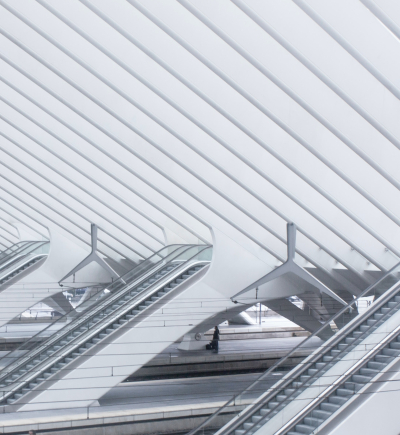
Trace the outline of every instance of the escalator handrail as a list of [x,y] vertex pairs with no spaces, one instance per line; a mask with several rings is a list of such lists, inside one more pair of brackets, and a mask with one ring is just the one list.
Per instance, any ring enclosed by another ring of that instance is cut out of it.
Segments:
[[[33,367],[34,374],[28,377],[18,381],[17,385],[7,391],[3,390],[2,402],[6,401],[8,397],[18,390],[24,385],[30,382],[38,376],[38,373],[42,373],[53,366],[60,360],[64,358],[74,350],[85,344],[85,343],[98,334],[105,328],[116,321],[124,315],[124,311],[129,312],[132,308],[132,303],[134,302],[133,307],[150,296],[149,295],[157,292],[183,273],[184,271],[196,266],[197,264],[210,263],[209,261],[198,260],[198,262],[189,264],[188,263],[205,250],[210,249],[210,246],[207,246],[198,252],[181,264],[178,268],[174,268],[171,272],[165,275],[131,300],[127,301],[126,305],[130,304],[129,308],[125,307],[121,307],[107,319],[107,322],[103,322],[105,319],[100,320],[96,326],[89,329],[81,336],[76,338],[78,341],[69,342],[64,348],[57,350],[61,353],[57,355],[52,354],[49,358],[48,364],[40,367]],[[85,320],[90,323],[90,318]],[[13,384],[7,385],[12,387]]]
[[[313,338],[319,334],[334,321],[347,311],[352,309],[352,308],[358,301],[369,293],[396,270],[400,265],[400,261],[374,283],[369,286],[358,296],[343,307],[320,327],[304,340],[296,346],[263,373],[247,387],[237,394],[233,396],[221,407],[196,428],[187,433],[187,435],[195,435],[198,431],[204,427],[229,406],[233,404],[237,398],[241,396],[251,389],[294,354],[298,350]],[[238,427],[245,420],[255,412],[260,398],[251,405],[241,412],[237,419],[234,419],[227,423],[222,429],[218,431],[217,435],[226,435],[233,430],[232,426]],[[340,334],[345,328],[344,328],[338,333]],[[394,286],[390,287],[392,288],[399,283],[397,282]],[[338,334],[335,334],[329,341]],[[263,398],[262,403],[265,403]]]
[[[138,286],[152,274],[156,273],[159,268],[166,265],[160,264],[166,257],[155,266],[158,266],[148,271],[146,271],[144,276],[142,275],[133,282],[128,283],[123,287],[115,292],[115,294],[111,297],[103,301],[103,304],[97,304],[82,312],[70,323],[66,325],[46,340],[42,344],[21,357],[16,361],[5,367],[0,372],[0,381],[10,375],[22,365],[32,359],[59,340],[81,326],[81,324],[86,322],[97,315],[98,311],[105,310],[109,306],[113,304],[115,300],[120,298],[121,294],[131,290],[132,287]],[[180,247],[185,247],[185,251],[177,253],[178,257],[194,247],[199,247],[204,245],[178,245],[178,248],[168,255],[173,255],[178,251]],[[46,328],[31,338],[32,341],[44,331],[53,326],[55,321]],[[207,244],[203,250],[210,248]],[[26,345],[26,342],[20,346]],[[6,354],[3,358],[7,358]],[[172,259],[168,261],[174,261]]]
[[[54,322],[50,323],[48,326],[31,337],[28,341],[35,342],[39,336],[40,336],[49,329],[53,327],[56,323],[60,323],[64,321],[71,312],[69,312],[62,316]],[[176,246],[177,247],[172,253],[176,252],[180,247],[185,246],[195,246],[197,245],[192,245],[173,244],[164,247],[144,261],[149,260],[159,254],[163,250],[172,246]],[[80,311],[78,315],[73,321],[77,320],[77,319],[86,314],[89,310],[93,309],[95,305],[91,305],[81,312]],[[12,351],[12,353],[17,352],[27,345],[27,342],[22,343],[22,344]],[[0,380],[4,377],[3,374],[5,369],[10,368],[10,365],[6,365],[3,369],[0,369]],[[145,262],[143,262],[132,269],[122,276],[123,279],[125,277],[134,270],[135,270]],[[31,351],[30,349],[26,354],[22,356],[17,359],[18,361],[14,361],[13,365],[23,358],[29,354]],[[0,358],[0,362],[4,359],[10,358],[10,355],[6,355]],[[108,287],[109,283],[103,285],[104,289]],[[155,266],[164,260],[164,258],[157,263],[154,264]],[[46,339],[46,341],[52,338],[54,334]],[[142,275],[140,275],[138,279],[141,279]],[[97,294],[92,296],[93,298],[97,296]],[[115,284],[117,281],[114,281]]]
[[[30,241],[26,242],[20,242],[25,244],[19,247],[15,250],[8,254],[2,259],[0,259],[0,269],[4,269],[5,265],[4,263],[8,263],[13,260],[14,257],[18,255],[27,255],[37,249],[50,242],[47,241]],[[24,252],[27,248],[33,248],[28,252]],[[39,244],[38,246],[34,246],[35,244]],[[17,245],[12,245],[15,246]]]
[[[18,266],[13,269],[7,271],[4,275],[0,275],[0,282],[8,276],[13,273],[19,270],[19,269],[33,260],[39,257],[42,258],[47,257],[47,254],[39,254],[31,256],[30,256],[25,260],[27,261],[18,264]],[[22,258],[26,258],[26,256],[21,256]]]
[[[253,414],[277,395],[283,389],[284,389],[303,373],[309,369],[313,364],[319,360],[335,346],[369,318],[399,292],[400,286],[397,282],[365,312],[362,315],[358,316],[337,334],[333,337],[337,338],[333,342],[329,343],[329,348],[323,345],[319,348],[307,359],[306,363],[303,362],[289,373],[275,386],[271,389],[270,394],[265,395],[251,414]],[[346,348],[340,351],[330,363],[331,364],[339,361],[355,347],[358,343],[351,344]],[[325,370],[325,367],[320,369],[310,377],[301,388],[307,389]],[[380,321],[385,321],[392,316],[394,312],[398,311],[398,305],[386,313]],[[375,325],[371,325],[369,329],[363,332],[357,339],[357,341],[365,338],[369,335],[370,331],[374,329]],[[294,392],[281,403],[284,403],[294,395]],[[248,429],[243,435],[248,435],[252,429]],[[295,369],[299,369],[297,373]]]
[[279,429],[274,435],[283,435],[306,417],[308,413],[321,403],[339,388],[365,364],[373,358],[400,333],[400,325],[399,325],[385,337],[381,340],[352,366],[346,370],[346,372],[341,375],[321,393],[292,418]]

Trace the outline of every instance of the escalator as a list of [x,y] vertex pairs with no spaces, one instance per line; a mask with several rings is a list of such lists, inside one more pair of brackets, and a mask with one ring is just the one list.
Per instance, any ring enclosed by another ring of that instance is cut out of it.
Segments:
[[14,278],[22,274],[29,269],[31,269],[41,261],[47,258],[50,244],[48,241],[29,241],[27,242],[21,242],[14,245],[0,253],[0,287],[12,281],[15,282]]
[[[294,435],[318,433],[328,419],[336,418],[345,405],[367,388],[379,377],[389,364],[396,362],[400,355],[400,267],[398,265],[335,315],[323,326],[272,367],[255,382],[229,401],[206,422],[209,428],[217,415],[230,405],[240,406],[249,392],[259,391],[260,397],[249,406],[241,410],[223,427],[210,432],[220,435],[248,435],[257,434]],[[312,354],[266,391],[262,392],[262,383],[284,368],[288,359],[317,335],[321,336],[324,329],[335,332],[333,336],[325,342]],[[354,314],[360,300],[368,296],[374,302],[364,311],[356,316],[341,329],[336,327]],[[189,434],[202,434],[204,424]]]
[[0,373],[0,390],[4,393],[0,399],[0,406],[25,402],[27,394],[39,388],[42,383],[52,377],[62,375],[72,362],[76,366],[77,360],[86,354],[88,350],[102,344],[106,339],[108,344],[121,329],[135,327],[138,317],[151,315],[152,310],[171,298],[180,285],[184,283],[209,264],[212,250],[211,246],[176,245],[165,248],[110,285],[93,298],[91,305],[65,325],[49,338],[38,345],[39,336],[32,337],[29,343],[22,346],[16,352],[26,351],[23,356],[13,361],[11,354],[9,363]]

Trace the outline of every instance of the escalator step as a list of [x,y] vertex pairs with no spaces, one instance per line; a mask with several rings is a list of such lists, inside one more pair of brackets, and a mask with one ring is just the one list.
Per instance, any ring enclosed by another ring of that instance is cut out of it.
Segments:
[[345,382],[344,387],[349,390],[354,390],[355,392],[361,389],[365,384],[356,382],[353,382],[356,381],[352,378],[353,381],[350,381]]
[[320,409],[328,412],[333,413],[338,410],[340,406],[332,403],[321,403],[320,405]]
[[[333,395],[328,398],[328,402],[331,403],[338,405],[340,405],[340,406],[347,402],[348,398],[339,396]],[[324,410],[323,412],[325,412]]]
[[315,428],[321,425],[324,421],[323,419],[312,417],[305,417],[304,419],[304,423],[307,425]]
[[352,390],[348,390],[344,388],[338,388],[336,391],[336,395],[343,397],[345,397],[349,396],[354,395],[354,391]]
[[[379,370],[374,369],[367,367],[369,368],[361,368],[359,371],[359,372],[361,375],[370,376],[374,376],[379,373]],[[369,362],[368,364],[370,364]]]
[[365,384],[369,382],[372,378],[372,377],[359,374],[354,374],[352,377],[352,381],[357,383],[360,384]]
[[301,433],[302,434],[310,434],[313,432],[314,428],[314,427],[306,425],[307,424],[299,424],[295,426],[296,431]]
[[380,362],[386,364],[387,364],[393,360],[395,358],[385,355],[379,355],[379,354],[374,357],[375,361]]
[[397,357],[399,355],[400,351],[399,351],[395,349],[389,348],[386,348],[382,349],[382,354],[386,356]]

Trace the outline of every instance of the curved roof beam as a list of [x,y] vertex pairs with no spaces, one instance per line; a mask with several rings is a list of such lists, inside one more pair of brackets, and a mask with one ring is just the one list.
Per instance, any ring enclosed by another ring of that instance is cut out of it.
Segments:
[[[87,121],[93,125],[107,136],[131,153],[133,153],[132,149],[120,140],[113,134],[108,131],[99,124],[90,119],[82,112],[78,109],[73,107],[64,100],[60,100]],[[270,252],[270,248],[266,245],[260,242],[258,237],[251,236],[248,232],[244,230],[223,216],[219,213],[215,213],[215,215],[222,220],[228,221],[229,224],[236,230],[240,232],[254,243],[260,246],[268,252]],[[183,191],[197,201],[197,199],[189,190],[184,188],[175,181],[169,176],[164,173],[163,176],[166,178],[179,189]],[[198,214],[191,211],[182,205],[182,201],[173,201],[187,212],[197,219],[199,219]],[[155,171],[159,173],[159,171],[152,162],[136,155],[136,157],[145,163]],[[149,182],[146,178],[142,178],[143,181],[154,189],[163,192],[159,188],[155,188],[153,184]],[[132,169],[120,161],[119,164],[121,165],[131,173],[137,175]],[[61,78],[74,87],[77,86],[65,76]],[[113,160],[115,160],[113,154],[103,150],[101,151]],[[107,112],[110,110],[100,102],[95,102]],[[46,64],[46,67],[53,71],[53,68],[44,61],[38,58],[39,62]],[[80,88],[79,91],[84,95],[88,95],[85,90]],[[54,70],[58,76],[62,76],[61,72]],[[34,58],[38,57],[34,53],[30,53]],[[206,225],[204,219],[200,219],[201,222]],[[89,94],[88,98],[93,101],[93,98]],[[143,139],[149,142],[148,137]],[[208,207],[203,201],[202,205]],[[29,50],[24,46],[24,51]],[[14,42],[18,43],[14,37]],[[143,137],[143,133],[138,136]],[[41,87],[45,87],[42,83]],[[57,95],[56,98],[61,99]],[[172,200],[170,196],[168,200]],[[50,93],[54,96],[51,90]],[[0,33],[4,33],[2,30]]]
[[[16,106],[11,104],[10,101],[3,99],[6,95],[5,89],[2,93],[3,97],[0,97],[0,99],[7,103],[8,104],[20,113],[23,113]],[[340,261],[338,256],[333,255],[331,250],[327,249],[328,252],[335,257],[337,261],[339,261],[343,262],[343,256],[340,257],[342,258]],[[252,194],[262,201],[268,206],[271,208],[271,206],[264,201],[260,196],[254,193]],[[288,218],[287,218],[280,213],[280,216],[286,221],[288,221]],[[39,107],[46,110],[46,113],[48,113],[48,109],[47,111],[42,105],[35,104]],[[55,167],[58,167],[61,163],[55,163],[51,166]],[[346,267],[353,269],[354,266],[350,266],[345,262]],[[24,103],[23,105],[25,112],[26,110],[26,103]],[[27,118],[34,122],[36,121],[29,117]],[[285,200],[285,198],[283,195],[281,202]],[[39,145],[44,146],[43,142],[42,141]],[[303,231],[308,237],[310,235],[308,234],[303,230]],[[27,115],[24,111],[23,115],[27,117]],[[35,102],[31,99],[28,100],[34,103]],[[43,128],[43,124],[40,124],[40,127]],[[277,211],[272,208],[272,210],[276,213]],[[16,128],[18,127],[13,124],[10,125],[12,125]],[[36,141],[37,142],[38,141],[31,137],[31,139]],[[318,244],[318,240],[314,242]],[[363,271],[363,267],[359,270]],[[326,239],[326,235],[325,234],[324,239]],[[58,116],[56,119],[60,120],[59,119]],[[7,122],[11,122],[8,119]],[[68,126],[68,125],[64,123],[64,125]],[[56,139],[59,139],[58,135]],[[301,214],[301,209],[299,211]],[[315,229],[315,224],[313,228]],[[26,148],[24,149],[28,151]],[[48,129],[45,130],[48,131]],[[265,220],[268,221],[268,219]],[[303,221],[306,222],[306,220]]]
[[[383,153],[374,153],[372,157],[369,155],[374,148],[368,150],[369,154],[365,152],[362,148],[368,138],[370,138],[374,130],[366,121],[363,129],[370,127],[369,135],[356,145],[336,127],[327,121],[326,116],[320,116],[318,111],[313,109],[304,99],[299,97],[293,90],[294,85],[285,85],[279,77],[268,70],[260,63],[255,56],[251,56],[249,52],[244,49],[224,32],[213,25],[212,30],[216,33],[242,56],[302,107],[306,110],[328,129],[353,150],[357,154],[385,178],[396,186],[400,188],[400,182],[395,178],[397,173],[397,166],[393,165],[393,168],[387,168],[387,162],[379,158]],[[121,22],[121,13],[122,9],[117,9],[116,6],[122,6],[115,1],[110,9],[110,3],[97,1],[94,5],[90,0],[78,0],[82,3],[120,34],[140,50],[148,56],[216,110],[221,110],[212,98],[210,98],[190,81],[187,72],[180,74],[175,66],[162,58],[165,53],[165,49],[157,56],[156,50],[160,44],[155,44],[149,37],[146,41],[149,47],[133,33],[136,26],[125,27]],[[171,33],[161,22],[154,23],[160,26],[166,33],[189,52],[198,58],[198,54],[184,41],[175,34],[169,34]],[[273,65],[276,65],[280,58],[284,57],[286,62],[292,57],[287,51],[276,42],[276,44],[282,51],[278,59],[275,58]],[[127,14],[128,10],[124,9],[123,19],[128,20],[136,17]],[[232,9],[227,10],[231,4],[230,2],[224,2],[224,12],[232,13]],[[294,62],[303,67],[303,72],[308,72],[311,77],[312,73],[300,63],[293,58]],[[338,98],[335,100],[342,102],[342,110],[349,109],[353,113],[343,101]],[[139,76],[136,78],[145,84],[148,82]],[[196,5],[204,7],[209,3],[201,2]],[[390,161],[396,161],[392,152]],[[180,2],[184,7],[188,2]],[[212,11],[216,11],[219,8],[212,7]],[[253,30],[250,26],[247,26],[248,31]],[[236,38],[240,38],[240,34],[235,34]],[[247,16],[241,13],[241,18]],[[163,47],[167,41],[163,40]],[[157,93],[158,89],[151,89]],[[252,48],[258,45],[253,43]],[[230,15],[230,23],[232,20],[232,15]],[[267,42],[276,41],[272,39]],[[96,47],[101,48],[98,43]],[[390,152],[386,147],[385,151]],[[167,47],[171,50],[171,45]],[[286,57],[281,55],[286,53]],[[116,57],[112,55],[112,60]],[[373,142],[374,147],[377,142]],[[203,57],[198,59],[202,61]],[[79,33],[84,36],[83,32]],[[143,32],[139,33],[140,37]],[[383,138],[376,132],[379,137]],[[223,13],[224,17],[227,15]]]
[[[359,103],[345,90],[337,83],[328,76],[330,75],[319,68],[318,64],[304,54],[293,44],[268,23],[265,19],[265,15],[261,12],[257,12],[242,0],[230,0],[234,3],[257,24],[270,35],[312,72],[322,81],[328,86],[350,106],[356,111],[377,130],[391,142],[400,149],[400,139],[390,129],[385,127],[380,120],[376,118],[376,114],[372,114]],[[297,28],[300,32],[301,27]]]
[[[53,211],[61,216],[72,224],[77,225],[78,220],[73,215],[75,214],[88,223],[90,223],[91,218],[97,218],[86,210],[77,211],[74,203],[71,204],[65,196],[61,199],[50,192],[55,189],[51,184],[47,184],[47,189],[44,187],[40,187],[34,174],[28,168],[23,172],[28,172],[29,177],[14,169],[2,159],[0,166],[4,168],[0,176],[16,187],[20,189],[51,209]],[[115,240],[119,244],[136,254],[140,258],[146,258],[156,251],[147,248],[144,252],[140,252],[132,247],[140,243],[135,238],[119,228],[115,223],[112,227],[109,222],[99,217],[97,219],[101,227],[103,233],[109,236],[111,240]],[[123,237],[113,234],[113,226],[125,234]],[[73,214],[69,219],[67,211],[61,212],[65,209],[69,210]],[[33,185],[37,193],[31,192]],[[132,244],[127,244],[130,238],[133,240]],[[27,190],[22,187],[26,185],[30,187]],[[114,249],[114,247],[109,245],[110,249]],[[124,238],[124,243],[120,240]],[[53,206],[53,201],[56,202]]]
[[114,114],[114,116],[115,116],[115,115]]
[[364,255],[365,255],[365,254],[364,253]]
[[[75,228],[79,228],[79,231],[71,231],[69,220],[62,218],[58,222],[54,218],[55,212],[48,207],[41,211],[39,207],[40,202],[22,190],[17,188],[17,192],[13,192],[13,185],[10,183],[0,173],[0,177],[4,180],[0,188],[0,196],[3,202],[19,212],[18,220],[22,222],[44,237],[46,237],[43,232],[39,232],[32,224],[27,224],[26,219],[29,215],[29,220],[33,221],[37,224],[41,225],[54,226],[61,232],[67,233],[75,239],[87,246],[90,245],[87,235],[91,235],[89,231],[82,229],[75,225]],[[122,257],[129,257],[128,253],[123,253],[104,242],[104,235],[100,242],[103,247],[99,250],[102,254],[112,258],[117,254]],[[31,205],[28,201],[36,201],[35,205]],[[8,189],[4,186],[7,185]]]
[[[396,11],[396,7],[398,7],[397,3],[387,2],[385,3],[379,2],[379,4],[372,0],[360,0],[390,31],[400,39],[400,15],[398,10]],[[398,20],[395,19],[397,11]]]
[[[52,149],[44,143],[37,140],[36,138],[8,119],[0,115],[1,120],[2,119],[25,136],[38,145],[42,147],[62,161],[64,163],[70,166],[75,170],[82,175],[84,175],[94,183],[92,186],[101,185],[110,195],[114,195],[122,202],[126,205],[131,204],[115,191],[106,188],[107,187],[101,179],[90,177],[89,174],[74,163],[80,163],[80,161],[67,161],[65,157],[54,151],[58,148]],[[2,101],[24,117],[28,119],[64,145],[74,151],[78,156],[83,158],[87,165],[97,166],[82,153],[77,149],[73,147],[59,136],[36,121],[25,112],[21,110],[9,101],[1,97],[0,100]],[[134,189],[131,186],[119,179],[118,182],[137,196],[135,200],[130,202],[139,202],[136,200],[141,199],[146,203],[150,203],[146,196],[141,195]],[[115,180],[117,179],[104,165],[101,169],[103,176],[103,172]],[[184,227],[177,218],[171,217],[171,221],[175,222],[180,226]],[[194,233],[201,240],[205,243],[209,243],[202,235]],[[155,209],[163,213],[161,208],[154,204],[151,204]],[[160,225],[154,219],[150,217],[150,221],[156,225]],[[92,145],[95,146],[90,140],[83,136],[81,137]],[[171,226],[171,223],[163,222],[163,226],[167,227]],[[44,108],[36,103],[35,105],[43,109]],[[171,231],[177,231],[172,226]],[[147,218],[147,214],[141,214]],[[34,104],[35,102],[27,99]],[[24,147],[26,152],[28,148]]]
[[[359,147],[336,127],[317,110],[312,107],[305,99],[300,97],[293,89],[267,68],[253,55],[252,55],[242,46],[237,41],[240,35],[236,36],[236,41],[210,19],[202,10],[210,11],[206,7],[207,3],[199,3],[197,6],[203,9],[201,10],[193,6],[191,2],[186,0],[178,0],[182,5],[208,27],[231,47],[256,68],[326,128],[372,167],[386,180],[393,184],[398,189],[400,189],[400,182],[393,177],[366,154],[361,151]],[[303,142],[302,145],[350,185],[378,208],[382,212],[399,225],[398,210],[391,210],[393,202],[388,201],[382,202],[378,199],[375,199],[374,195],[380,195],[377,188],[372,194],[362,186],[359,180],[354,179],[355,171],[350,171],[344,164],[342,169],[337,165],[341,165],[341,160],[335,158],[335,154],[328,149],[321,147],[318,149],[314,144]],[[242,86],[241,94],[245,98],[269,117],[269,113],[265,106],[260,102],[260,98],[256,99],[248,94]],[[86,4],[89,0],[79,0]],[[372,182],[369,187],[375,188]],[[217,8],[211,8],[212,12]],[[342,153],[347,151],[341,149]],[[349,154],[347,158],[352,157]]]
[[[117,63],[119,65],[144,84],[179,111],[185,116],[211,136],[216,140],[220,142],[223,146],[228,147],[225,143],[221,142],[221,139],[217,137],[208,129],[202,125],[194,118],[190,116],[183,110],[167,97],[156,89],[144,79],[137,74],[130,68],[122,62],[117,59],[109,50],[106,50],[95,41],[89,36],[84,33],[64,17],[62,16],[50,6],[49,8],[45,2],[39,2],[42,4],[52,12],[53,12],[69,26],[79,33],[82,36]],[[200,151],[195,149],[191,144],[186,142],[174,132],[172,132],[179,140],[184,141],[186,145],[191,147],[198,154],[209,162],[213,164],[219,170],[228,176],[243,188],[245,189],[264,204],[270,207],[270,204],[267,204],[266,201],[249,189],[242,183],[238,179],[233,177],[224,170],[221,166],[217,166],[214,162],[210,161],[206,155]],[[153,59],[160,63],[154,55],[150,55],[148,50],[145,52]],[[81,1],[86,5],[90,6],[87,1]],[[128,38],[126,34],[123,35],[132,42],[132,38]],[[126,98],[126,94],[123,95],[123,97]],[[134,101],[133,104],[138,105]],[[284,218],[286,221],[290,219]],[[101,17],[104,18],[104,13]],[[121,31],[119,28],[118,30],[120,33]],[[326,247],[322,245],[323,249]],[[71,55],[69,52],[66,54]],[[133,43],[137,43],[134,40]],[[310,235],[306,233],[308,237]],[[170,68],[168,71],[171,72]],[[160,123],[158,120],[155,121]],[[113,26],[115,29],[115,24]],[[187,85],[187,80],[185,84]],[[65,52],[65,49],[62,50]],[[94,7],[91,9],[95,9]],[[107,22],[109,23],[109,19]],[[143,110],[142,108],[139,109]]]
[[[349,0],[345,0],[346,10],[346,14],[342,14],[343,8],[343,2],[337,0],[331,5],[313,1],[301,0],[293,0],[304,12],[326,32],[393,94],[396,98],[400,99],[399,78],[395,70],[389,71],[388,65],[393,63],[395,55],[394,51],[398,51],[398,47],[393,47],[394,43],[393,38],[377,25],[376,21],[371,19],[361,5],[359,1]],[[335,27],[341,27],[341,33],[332,26],[329,22],[334,22]],[[351,32],[348,31],[349,19],[351,22]],[[372,44],[370,39],[372,34],[374,40]],[[381,50],[381,46],[385,46],[385,50]]]
[[2,234],[7,237],[4,237],[8,240],[13,244],[17,243],[19,240],[19,236],[17,231],[13,225],[6,221],[1,218],[0,219],[0,230],[2,230]]
[[[132,234],[132,229],[128,232],[129,228],[122,228],[127,225],[125,220],[121,221],[110,209],[110,216],[107,216],[103,213],[96,210],[88,204],[90,198],[86,198],[86,202],[71,194],[70,186],[64,181],[63,185],[56,182],[56,178],[49,168],[44,169],[40,172],[32,167],[32,161],[25,163],[20,160],[12,154],[13,146],[16,142],[12,141],[8,144],[9,139],[0,133],[0,152],[3,158],[1,164],[5,166],[11,171],[18,175],[22,178],[32,183],[38,188],[45,192],[49,193],[55,186],[74,202],[69,206],[73,210],[77,210],[77,204],[82,205],[82,210],[86,212],[86,215],[90,215],[87,210],[99,216],[99,218],[105,221],[110,225],[114,226],[128,237],[134,240],[148,251],[142,253],[146,256],[160,249],[164,245],[161,241],[156,244],[149,246],[139,238],[140,234],[135,230]],[[27,168],[28,173],[32,178],[25,176],[23,168]],[[41,187],[39,185],[45,182],[45,185]],[[118,239],[115,234],[111,237]],[[47,177],[44,173],[50,173]],[[62,202],[67,201],[64,197]],[[104,224],[100,224],[104,229]],[[54,198],[57,201],[62,201]]]

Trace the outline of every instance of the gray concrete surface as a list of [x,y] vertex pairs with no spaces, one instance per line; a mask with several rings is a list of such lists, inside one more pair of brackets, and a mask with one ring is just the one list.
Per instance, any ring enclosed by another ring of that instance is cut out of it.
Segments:
[[[243,390],[260,376],[259,374],[244,374],[240,375],[233,375],[193,378],[127,383],[121,384],[111,390],[99,401],[101,406],[109,406],[121,404],[125,405],[130,404],[136,409],[154,407],[160,407],[174,405],[199,404],[200,403],[209,404],[213,402],[226,401]],[[248,394],[244,397],[254,399],[281,378],[283,371],[270,376],[267,381],[263,381]]]

